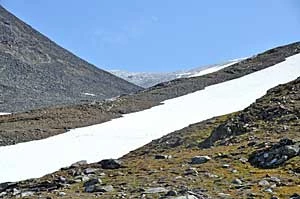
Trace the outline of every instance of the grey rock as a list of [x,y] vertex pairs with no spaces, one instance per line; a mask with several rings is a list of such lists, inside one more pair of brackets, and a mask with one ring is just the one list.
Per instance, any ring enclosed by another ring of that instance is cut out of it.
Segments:
[[110,192],[114,191],[114,187],[111,185],[103,186],[95,185],[94,193],[95,192]]
[[99,178],[94,178],[89,180],[85,182],[84,182],[83,186],[86,187],[87,187],[98,184],[102,184],[102,180]]
[[14,196],[19,195],[21,192],[19,189],[15,188],[14,187],[12,194]]
[[290,195],[290,199],[300,199],[300,195],[296,193],[294,193],[291,197]]
[[154,159],[158,159],[156,160],[163,159],[169,159],[172,157],[168,155],[158,154],[154,156]]
[[64,192],[59,192],[58,195],[59,196],[61,197],[66,195],[66,193]]
[[172,197],[172,199],[199,199],[199,198],[193,195],[186,195],[182,196]]
[[269,193],[273,193],[273,190],[270,188],[265,189],[264,191]]
[[273,196],[269,199],[279,199],[279,197],[275,196]]
[[0,194],[0,198],[6,196],[7,194],[7,192],[1,192]]
[[4,183],[0,183],[0,192],[3,192],[7,189],[11,189],[15,187],[16,187],[17,183],[11,182],[6,182]]
[[218,193],[218,196],[223,199],[231,198],[231,195],[230,194],[222,193]]
[[162,193],[166,193],[170,190],[165,189],[167,188],[161,187],[156,187],[154,188],[149,188],[144,191],[145,194],[149,194]]
[[122,167],[122,162],[120,160],[112,159],[106,159],[99,162],[99,165],[100,163],[102,169],[118,169]]
[[25,191],[27,192],[22,192],[21,195],[21,197],[29,197],[34,195],[34,192],[30,191]]
[[77,168],[81,166],[87,165],[87,161],[86,160],[83,160],[76,162],[71,165],[70,167],[73,168]]
[[240,185],[244,183],[239,179],[237,178],[233,180],[232,183],[235,184]]
[[90,174],[94,174],[100,169],[92,168],[86,168],[85,170],[84,168],[84,172],[83,170],[84,174],[89,175]]
[[198,174],[198,172],[196,168],[188,168],[188,169],[184,171],[184,175],[192,175],[197,176]]
[[228,164],[224,164],[223,163],[222,168],[229,168],[231,166]]
[[265,187],[270,186],[270,183],[266,180],[265,179],[258,182],[259,187],[260,186]]
[[190,164],[202,164],[207,162],[212,159],[208,156],[196,156],[192,158]]
[[279,178],[272,176],[268,179],[270,182],[273,182],[279,185],[280,183],[281,185],[281,180]]
[[165,196],[177,196],[177,191],[173,190],[171,190],[167,192]]

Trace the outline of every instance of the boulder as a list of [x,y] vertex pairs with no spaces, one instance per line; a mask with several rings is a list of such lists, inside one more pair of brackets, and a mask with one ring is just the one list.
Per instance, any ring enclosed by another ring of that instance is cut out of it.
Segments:
[[190,164],[202,164],[207,162],[212,159],[208,156],[196,156],[192,158]]
[[120,160],[112,159],[106,159],[99,162],[99,165],[100,163],[102,169],[118,169],[122,167],[122,162]]

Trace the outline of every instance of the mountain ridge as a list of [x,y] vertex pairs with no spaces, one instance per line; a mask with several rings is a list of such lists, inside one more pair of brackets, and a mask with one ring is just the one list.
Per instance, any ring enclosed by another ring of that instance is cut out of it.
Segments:
[[210,70],[215,69],[215,71],[220,70],[224,65],[224,67],[232,65],[236,63],[245,59],[247,58],[240,58],[242,59],[238,59],[232,60],[218,64],[213,64],[205,66],[199,67],[194,68],[186,70],[181,70],[173,72],[166,72],[162,73],[152,72],[130,72],[119,70],[110,70],[111,73],[130,82],[140,86],[144,88],[148,88],[156,85],[160,83],[170,81],[176,79],[183,78],[187,78],[202,75],[198,73],[204,73],[206,70]]
[[[9,112],[22,111],[46,106],[67,104],[82,103],[82,101],[91,101],[105,99],[141,90],[141,88],[115,76],[88,63],[55,43],[28,25],[23,22],[0,6],[0,59],[1,69],[0,83],[1,95],[0,112]],[[96,96],[88,96],[83,93],[91,93]]]

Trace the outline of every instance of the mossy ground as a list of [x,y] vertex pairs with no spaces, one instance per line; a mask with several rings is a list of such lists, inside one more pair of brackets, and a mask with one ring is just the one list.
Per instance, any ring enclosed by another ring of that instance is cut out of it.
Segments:
[[[148,144],[128,154],[122,158],[125,168],[114,170],[99,170],[105,173],[101,178],[104,184],[113,185],[115,189],[113,192],[101,194],[92,194],[84,193],[83,183],[77,183],[72,185],[67,189],[60,190],[67,194],[64,196],[57,196],[57,191],[52,193],[41,193],[41,196],[47,196],[53,198],[134,198],[159,198],[165,194],[157,194],[143,195],[143,190],[152,187],[164,187],[170,190],[180,191],[184,187],[190,190],[200,188],[213,198],[219,198],[219,193],[231,194],[229,198],[269,198],[274,195],[280,198],[287,198],[294,193],[300,193],[300,178],[291,169],[300,168],[300,157],[293,158],[280,168],[264,170],[252,167],[248,162],[243,162],[242,159],[247,159],[249,155],[255,150],[255,147],[247,147],[254,137],[257,143],[274,142],[283,137],[282,133],[277,133],[270,135],[270,132],[260,131],[265,128],[267,124],[261,123],[257,131],[248,133],[240,136],[231,144],[227,145],[220,145],[217,143],[214,147],[206,149],[201,149],[196,145],[204,140],[216,126],[233,116],[233,114],[229,115],[223,116],[198,124],[196,129],[193,125],[189,128],[184,128],[183,140],[183,144],[176,147],[161,147],[157,145]],[[272,188],[273,193],[267,192],[264,187],[259,186],[257,182],[269,176],[276,177],[281,180],[281,185]],[[190,165],[191,158],[200,155],[208,155],[213,159],[206,163],[198,165]],[[299,136],[299,128],[291,127],[288,131],[284,133],[284,137],[294,138]],[[154,158],[156,154],[163,154],[171,156],[173,158],[158,160]],[[197,175],[185,175],[185,171],[190,168],[195,168]],[[238,178],[243,182],[242,187],[231,182]],[[66,171],[59,171],[54,176],[60,175],[64,176],[68,175]],[[228,164],[229,166],[225,168],[223,164]],[[50,175],[44,178],[54,177]]]

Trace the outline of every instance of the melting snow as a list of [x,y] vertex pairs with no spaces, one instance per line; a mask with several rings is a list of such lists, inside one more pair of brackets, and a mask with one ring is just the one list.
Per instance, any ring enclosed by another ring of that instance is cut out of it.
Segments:
[[72,130],[67,133],[48,138],[43,140],[24,143],[10,146],[0,147],[0,182],[11,181],[16,181],[31,178],[38,177],[57,170],[62,167],[68,166],[73,163],[80,160],[86,160],[89,162],[95,162],[105,158],[117,158],[145,144],[166,134],[182,128],[194,123],[216,116],[229,113],[243,109],[265,94],[267,90],[279,84],[286,83],[297,78],[300,74],[300,55],[296,55],[289,58],[284,62],[268,68],[237,79],[214,85],[207,87],[203,90],[177,98],[165,101],[163,105],[154,107],[150,109],[135,113],[128,114],[123,117],[104,123],[87,127]]

